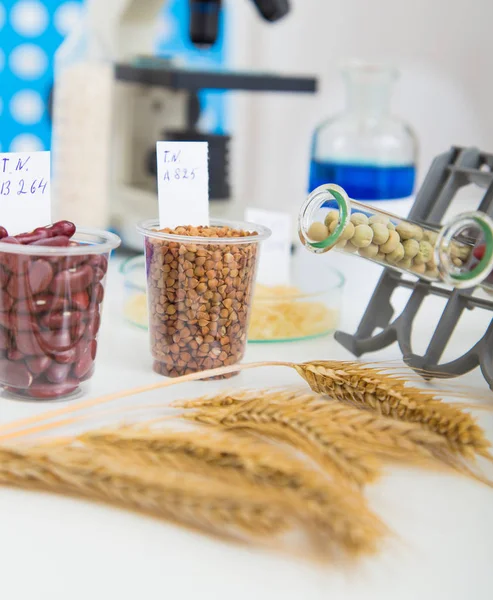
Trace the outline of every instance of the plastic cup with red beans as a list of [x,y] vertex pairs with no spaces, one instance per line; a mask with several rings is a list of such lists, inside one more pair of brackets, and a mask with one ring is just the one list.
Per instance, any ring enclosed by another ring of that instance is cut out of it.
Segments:
[[76,228],[74,224],[67,221],[61,221],[49,226],[37,228],[32,232],[11,236],[0,226],[0,387],[16,396],[34,400],[55,400],[70,396],[79,391],[82,383],[90,379],[94,372],[106,274],[111,251],[120,245],[120,239],[114,234],[99,230]]

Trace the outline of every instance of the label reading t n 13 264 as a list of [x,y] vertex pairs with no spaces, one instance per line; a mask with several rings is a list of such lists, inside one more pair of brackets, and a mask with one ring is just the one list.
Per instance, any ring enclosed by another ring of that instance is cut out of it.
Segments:
[[207,226],[209,222],[209,185],[208,162],[208,142],[167,142],[163,141],[157,143],[157,161],[159,212],[160,228],[172,228],[189,225],[196,226]]
[[21,153],[0,153],[0,225],[6,228],[11,236],[51,223],[50,165],[50,153],[44,150],[43,152]]

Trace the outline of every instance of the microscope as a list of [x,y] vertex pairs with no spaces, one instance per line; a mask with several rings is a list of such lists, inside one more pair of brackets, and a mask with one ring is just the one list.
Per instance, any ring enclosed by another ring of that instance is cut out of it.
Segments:
[[[234,202],[230,182],[230,136],[199,131],[197,125],[200,115],[199,90],[240,90],[254,92],[314,93],[317,83],[314,78],[261,73],[185,68],[173,61],[154,56],[153,47],[156,37],[153,33],[163,2],[159,0],[88,0],[84,30],[72,34],[60,48],[56,61],[53,109],[53,179],[54,211],[57,216],[88,226],[113,229],[122,237],[123,244],[134,250],[140,250],[143,244],[135,230],[135,223],[157,214],[156,141],[207,141],[209,145],[209,194],[211,208]],[[189,38],[198,47],[210,47],[217,40],[222,0],[189,0]],[[252,0],[262,18],[269,22],[277,21],[289,13],[289,0]],[[237,207],[240,218],[245,207]]]

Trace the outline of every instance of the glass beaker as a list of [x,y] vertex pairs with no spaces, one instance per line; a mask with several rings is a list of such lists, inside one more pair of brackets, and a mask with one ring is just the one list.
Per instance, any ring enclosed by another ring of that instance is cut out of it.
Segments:
[[309,187],[309,192],[328,181],[343,186],[350,198],[365,201],[400,199],[411,196],[414,190],[417,154],[417,139],[410,126],[390,113],[390,102],[393,85],[399,74],[395,68],[382,65],[352,62],[341,71],[346,85],[346,107],[342,113],[324,122],[315,130],[312,141]]
[[53,246],[0,242],[0,387],[19,397],[35,400],[54,400],[73,396],[94,373],[108,262],[111,251],[119,246],[120,240],[116,235],[102,230],[78,228],[70,246]]
[[179,227],[174,230],[160,230],[158,220],[152,219],[139,224],[137,229],[145,237],[145,252],[149,329],[154,372],[172,377],[237,363],[242,359],[245,351],[260,245],[272,233],[265,227],[250,223],[211,220],[211,226],[203,229]]
[[[382,210],[349,199],[344,189],[334,183],[317,187],[308,197],[301,209],[299,216],[299,235],[303,244],[314,253],[323,253],[333,249],[348,253],[355,254],[384,266],[434,282],[444,282],[456,288],[469,288],[478,285],[492,289],[493,285],[485,280],[493,269],[493,222],[485,213],[473,212],[460,215],[443,227],[433,227],[402,218]],[[480,247],[482,255],[476,252]]]

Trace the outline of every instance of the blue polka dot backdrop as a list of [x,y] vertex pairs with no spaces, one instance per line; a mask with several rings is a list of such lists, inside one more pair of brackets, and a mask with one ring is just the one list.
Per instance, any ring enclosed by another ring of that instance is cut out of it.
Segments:
[[50,149],[51,125],[48,109],[48,102],[53,83],[53,60],[55,51],[68,33],[80,15],[82,0],[0,0],[0,151],[26,151]]
[[[0,0],[0,151],[29,151],[50,149],[51,127],[48,105],[53,83],[54,53],[78,19],[83,8],[83,0]],[[159,24],[159,35],[156,48],[158,55],[180,57],[185,64],[218,67],[224,63],[225,53],[223,25],[216,45],[209,50],[197,50],[188,39],[188,0],[170,0],[164,2]],[[223,93],[203,92],[201,96],[202,115],[199,125],[204,131],[223,132],[225,119],[225,102]]]

